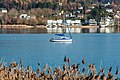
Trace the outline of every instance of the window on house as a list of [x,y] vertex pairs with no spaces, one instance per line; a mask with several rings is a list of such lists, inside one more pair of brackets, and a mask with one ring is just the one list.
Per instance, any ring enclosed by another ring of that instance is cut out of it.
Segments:
[[21,17],[24,18],[24,16]]

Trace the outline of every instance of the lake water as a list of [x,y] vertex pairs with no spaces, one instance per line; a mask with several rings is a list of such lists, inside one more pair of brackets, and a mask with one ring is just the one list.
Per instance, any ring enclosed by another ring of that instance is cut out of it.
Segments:
[[5,63],[6,61],[6,65],[12,61],[16,61],[19,62],[21,57],[23,63],[25,67],[28,65],[30,65],[34,68],[32,69],[36,69],[37,67],[38,62],[40,62],[41,66],[41,68],[43,68],[45,64],[49,64],[53,68],[57,67],[58,65],[61,66],[64,64],[63,59],[65,55],[68,57],[70,57],[71,64],[74,63],[79,63],[82,65],[81,61],[84,57],[86,61],[86,65],[90,64],[91,63],[95,63],[95,64],[98,70],[100,66],[105,68],[106,72],[108,69],[108,68],[112,66],[114,68],[113,72],[118,64],[119,66],[120,64],[120,34],[72,34],[74,42],[72,43],[53,43],[48,40],[53,37],[53,34],[1,34],[0,37],[0,57]]

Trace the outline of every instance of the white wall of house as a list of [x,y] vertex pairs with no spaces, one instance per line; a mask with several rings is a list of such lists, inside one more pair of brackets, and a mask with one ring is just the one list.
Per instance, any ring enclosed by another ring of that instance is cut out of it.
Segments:
[[54,20],[47,20],[47,24],[52,24],[52,21]]
[[111,18],[106,18],[105,22],[105,26],[113,26],[114,24],[114,20]]
[[47,27],[50,27],[51,29],[53,22],[53,20],[47,20]]
[[97,21],[96,23],[95,19],[90,19],[89,21],[89,25],[93,26],[97,26]]
[[113,12],[113,9],[106,9],[106,11],[110,13]]
[[101,17],[100,24],[101,28],[105,28],[105,18],[103,17]]
[[25,18],[29,15],[25,14],[22,14],[18,17],[21,18]]
[[67,25],[71,25],[71,20],[66,20]]
[[4,9],[0,12],[5,13],[9,12],[8,11]]
[[106,5],[105,3],[104,6],[108,6],[111,5],[109,1]]
[[57,26],[68,25],[74,25],[72,26],[76,25],[80,26],[81,24],[81,20],[66,20],[66,22],[67,24],[64,23],[63,20],[47,20],[47,26],[49,27],[53,25],[59,25]]
[[60,26],[63,22],[62,20],[57,20],[58,25]]

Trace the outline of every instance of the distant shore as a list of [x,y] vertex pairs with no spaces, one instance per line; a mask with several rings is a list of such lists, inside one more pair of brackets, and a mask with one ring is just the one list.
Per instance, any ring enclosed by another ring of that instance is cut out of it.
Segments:
[[[67,28],[63,27],[53,27],[53,28],[45,26],[46,25],[38,25],[34,26],[24,25],[0,25],[0,33],[64,33],[64,32],[68,33]],[[100,28],[96,26],[70,26],[70,29],[71,33],[119,33],[120,31],[120,30],[112,27]]]

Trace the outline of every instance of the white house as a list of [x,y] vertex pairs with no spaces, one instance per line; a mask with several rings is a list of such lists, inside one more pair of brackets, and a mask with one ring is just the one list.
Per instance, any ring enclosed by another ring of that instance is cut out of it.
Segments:
[[52,23],[53,25],[57,25],[57,21],[55,20],[53,20]]
[[69,25],[76,25],[80,26],[81,24],[81,20],[66,20],[66,23],[63,22],[63,20],[47,20],[47,25],[48,27],[52,27],[53,25],[56,26]]
[[71,21],[71,25],[75,25],[76,21]]
[[27,16],[26,19],[30,19],[31,17],[32,16]]
[[81,20],[75,20],[76,24],[81,25]]
[[54,20],[47,20],[47,25],[48,27],[52,27],[53,22],[52,21]]
[[66,20],[67,24],[70,25],[77,25],[77,26],[81,25],[81,20]]
[[0,12],[5,13],[7,13],[7,11],[8,10],[4,9]]
[[96,23],[95,19],[90,19],[89,21],[89,25],[92,26],[97,26],[97,21]]
[[47,20],[47,24],[52,24],[52,21],[54,20]]
[[22,14],[18,17],[21,18],[27,18],[28,14]]
[[112,13],[113,11],[113,9],[111,9],[107,8],[106,10],[107,12]]
[[115,24],[118,26],[120,26],[120,12],[117,12],[117,13],[114,17]]
[[112,17],[107,17],[105,20],[105,25],[108,26],[114,26],[114,19],[110,18]]
[[67,25],[71,25],[71,20],[66,20]]
[[79,7],[79,9],[83,9],[83,7]]
[[6,8],[0,8],[0,12],[3,13],[7,13],[8,12]]
[[62,25],[63,21],[61,20],[57,20],[57,23],[59,26]]
[[104,4],[105,7],[111,5],[109,1],[107,4]]

